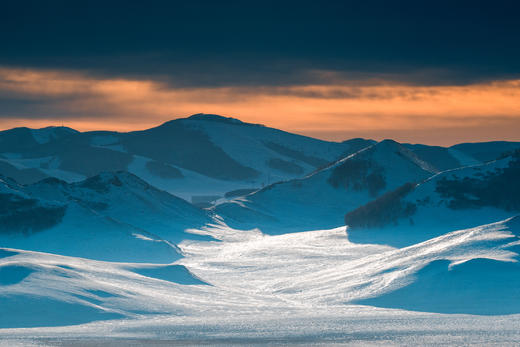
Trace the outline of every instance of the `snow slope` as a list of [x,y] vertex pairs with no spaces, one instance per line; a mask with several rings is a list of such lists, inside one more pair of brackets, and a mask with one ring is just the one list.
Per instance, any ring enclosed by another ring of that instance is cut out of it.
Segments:
[[222,217],[229,225],[239,228],[251,228],[258,227],[265,233],[280,233],[308,229],[329,228],[342,225],[345,211],[358,207],[386,192],[394,189],[407,182],[421,182],[436,172],[432,166],[423,161],[412,152],[393,140],[385,140],[344,158],[303,178],[274,184],[242,198],[215,206],[215,213]]
[[[387,334],[395,343],[406,338],[400,333],[433,343],[457,338],[445,324],[457,322],[457,330],[471,341],[502,341],[492,327],[499,325],[506,343],[511,336],[507,332],[517,324],[520,311],[518,284],[519,219],[510,219],[470,229],[456,231],[401,249],[378,245],[350,243],[345,227],[272,236],[253,231],[235,230],[221,226],[198,231],[222,240],[218,242],[185,241],[179,245],[186,257],[170,265],[112,263],[11,249],[0,249],[0,272],[7,273],[0,285],[0,306],[11,311],[14,317],[1,316],[0,326],[4,328],[19,326],[51,326],[63,323],[69,315],[74,315],[73,323],[113,319],[109,321],[77,326],[23,330],[0,329],[0,336],[7,339],[12,338],[50,337],[59,339],[88,338],[117,338],[132,337],[196,341],[202,339],[219,339],[224,345],[228,338],[254,338],[262,340],[274,335],[286,340],[332,342],[343,337],[351,341],[378,339],[377,334]],[[482,315],[515,314],[490,320],[473,316],[450,316],[415,313],[403,310],[443,312],[445,307],[453,308],[450,313],[468,313]],[[53,310],[51,315],[35,315],[43,304],[65,310]],[[428,327],[430,340],[410,326]],[[472,287],[467,298],[461,300],[460,286]],[[409,290],[411,300],[404,300],[403,290]],[[395,310],[378,309],[374,307],[391,307]]]

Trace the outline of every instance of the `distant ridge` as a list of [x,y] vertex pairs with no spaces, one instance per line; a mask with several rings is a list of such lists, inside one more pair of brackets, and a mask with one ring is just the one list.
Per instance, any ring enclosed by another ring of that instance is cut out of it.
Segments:
[[[259,124],[246,123],[236,118],[213,114],[199,113],[183,118],[178,118],[149,129],[128,132],[100,131],[79,132],[68,127],[50,127],[38,129],[16,128],[0,132],[0,174],[10,177],[23,184],[30,184],[47,177],[56,177],[69,183],[80,181],[103,172],[128,171],[157,187],[189,201],[195,196],[207,196],[224,197],[227,192],[234,191],[258,190],[272,183],[302,178],[332,165],[337,161],[377,142],[373,140],[357,138],[340,142],[326,141],[291,133]],[[520,143],[508,142],[491,142],[459,145],[447,148],[435,146],[403,144],[400,152],[405,156],[415,156],[414,162],[432,172],[437,172],[462,166],[475,165],[498,158],[504,153],[520,147]],[[383,144],[390,143],[394,140],[383,140]]]
[[0,132],[0,173],[13,178],[23,184],[30,184],[47,177],[57,177],[69,183],[79,181],[106,171],[129,171],[154,185],[191,202],[193,196],[202,195],[223,196],[230,191],[259,188],[273,182],[300,177],[363,146],[365,141],[361,140],[343,143],[324,141],[242,121],[231,117],[199,113],[188,117],[175,119],[149,129],[129,132],[100,131],[80,132],[66,128],[16,129]]

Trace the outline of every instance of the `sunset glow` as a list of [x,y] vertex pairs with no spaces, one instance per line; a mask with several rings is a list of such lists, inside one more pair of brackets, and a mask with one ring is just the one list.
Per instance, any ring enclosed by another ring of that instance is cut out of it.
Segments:
[[[3,110],[3,128],[22,126],[30,119],[33,126],[41,126],[61,124],[83,131],[103,129],[125,131],[148,128],[169,120],[200,112],[221,114],[235,117],[247,122],[260,123],[285,130],[333,140],[342,140],[356,135],[375,138],[394,137],[402,141],[416,141],[420,139],[433,144],[449,144],[450,138],[446,142],[437,136],[424,139],[424,135],[415,137],[414,132],[449,128],[463,138],[468,129],[493,137],[515,140],[520,139],[513,128],[520,126],[520,80],[511,80],[461,86],[419,86],[380,82],[369,85],[354,86],[355,83],[277,87],[253,87],[175,88],[163,83],[147,80],[111,79],[97,78],[75,72],[7,69],[0,69],[0,94],[36,101],[27,114],[10,114]],[[408,131],[407,136],[398,134],[403,131]],[[42,99],[46,99],[46,103],[37,103]]]

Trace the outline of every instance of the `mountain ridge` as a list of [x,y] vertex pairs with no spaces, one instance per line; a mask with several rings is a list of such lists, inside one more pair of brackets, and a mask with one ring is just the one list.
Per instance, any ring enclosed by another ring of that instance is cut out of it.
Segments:
[[22,130],[0,132],[0,163],[0,173],[5,173],[25,184],[33,183],[47,176],[54,176],[69,182],[79,181],[104,171],[130,171],[154,185],[189,200],[195,195],[202,194],[224,195],[227,191],[261,186],[276,180],[298,177],[313,170],[318,166],[336,159],[352,148],[361,147],[363,140],[358,140],[355,144],[323,141],[282,131],[277,129],[246,123],[234,118],[203,114],[197,114],[190,117],[175,119],[149,129],[124,133],[109,131],[75,132],[63,137],[49,137],[50,141],[40,144],[34,139],[30,129]]

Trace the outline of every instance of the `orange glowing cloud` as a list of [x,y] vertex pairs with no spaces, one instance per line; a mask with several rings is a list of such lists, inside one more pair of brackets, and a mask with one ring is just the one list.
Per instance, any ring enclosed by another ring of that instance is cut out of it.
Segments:
[[73,72],[11,69],[3,68],[0,72],[0,96],[4,99],[26,100],[28,105],[21,110],[9,108],[7,112],[0,109],[0,128],[19,126],[42,126],[62,123],[80,130],[97,130],[102,129],[123,131],[150,127],[173,118],[201,112],[235,116],[244,121],[263,124],[290,131],[332,139],[340,140],[355,136],[362,136],[375,138],[392,137],[402,141],[423,141],[429,143],[445,144],[456,141],[503,139],[520,140],[520,80],[514,80],[459,86],[414,86],[392,83],[362,84],[358,86],[339,84],[278,87],[260,87],[176,88],[155,81],[99,78]]

